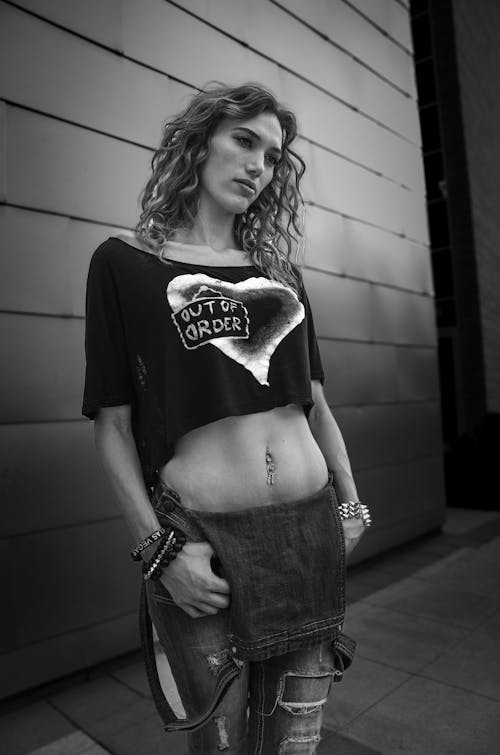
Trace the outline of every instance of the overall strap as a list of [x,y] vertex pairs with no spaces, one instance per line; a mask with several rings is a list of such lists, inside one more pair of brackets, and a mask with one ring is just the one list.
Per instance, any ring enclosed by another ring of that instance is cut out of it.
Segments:
[[148,681],[156,708],[163,722],[165,730],[169,732],[182,731],[193,731],[204,725],[210,718],[232,683],[240,675],[240,670],[231,657],[223,663],[218,672],[214,694],[208,707],[202,714],[192,719],[179,719],[173,711],[166,698],[161,685],[156,662],[152,622],[150,615],[145,582],[142,583],[139,612],[139,620],[141,643],[143,651]]

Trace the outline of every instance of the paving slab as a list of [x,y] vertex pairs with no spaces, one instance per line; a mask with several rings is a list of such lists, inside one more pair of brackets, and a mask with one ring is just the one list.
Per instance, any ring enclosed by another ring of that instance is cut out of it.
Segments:
[[353,570],[352,575],[348,570],[346,583],[348,587],[350,581],[355,582],[360,582],[369,586],[375,590],[381,589],[394,583],[398,579],[394,575],[386,571],[367,565],[363,568],[358,568],[357,570]]
[[494,613],[500,602],[500,597],[480,594],[475,590],[463,588],[454,584],[441,585],[433,581],[408,577],[391,586],[378,591],[366,597],[365,601],[399,611],[417,617],[426,617],[443,623],[452,626],[474,629]]
[[374,588],[367,584],[362,581],[354,579],[346,584],[346,599],[353,603],[360,601],[374,592]]
[[342,681],[337,684],[333,684],[331,692],[325,707],[324,718],[324,726],[334,731],[347,724],[399,686],[409,678],[409,674],[369,660],[358,655],[352,666],[345,674]]
[[499,515],[497,511],[493,511],[473,509],[461,509],[454,507],[449,507],[447,510],[447,518],[443,525],[443,532],[449,534],[463,534],[491,521],[495,520]]
[[410,575],[419,569],[432,563],[436,560],[436,554],[429,551],[425,551],[414,545],[410,545],[404,548],[398,548],[396,552],[392,551],[376,558],[375,563],[375,567],[378,571],[387,573],[393,575],[398,578],[402,578]]
[[[467,636],[467,630],[459,627],[451,627],[424,617],[404,614],[384,606],[365,604],[364,610],[356,613],[350,620],[348,633],[357,641],[357,654],[374,662],[383,664],[410,673],[415,673],[433,661],[445,650],[456,645]],[[352,670],[355,674],[355,663]]]
[[44,701],[28,704],[28,705],[0,716],[0,751],[8,755],[25,755],[37,748],[41,747],[76,731],[76,727],[70,723],[50,705]]
[[483,632],[497,638],[500,638],[500,608],[486,620],[479,625],[476,631],[479,632]]
[[500,558],[500,537],[495,537],[487,543],[482,546],[481,547],[482,552],[491,555],[496,558]]
[[84,733],[79,730],[30,752],[29,755],[105,755],[109,752],[103,748]]
[[462,589],[482,595],[491,595],[496,596],[498,592],[498,573],[500,566],[500,558],[499,556],[497,568],[493,568],[492,557],[481,549],[471,548],[463,548],[455,553],[431,565],[421,569],[414,574],[415,578],[426,580],[442,587],[448,587]]
[[150,716],[155,712],[153,702],[110,677],[103,676],[51,697],[50,701],[55,707],[73,721],[88,734],[99,741],[105,742],[105,738],[108,734],[121,731]]
[[145,666],[143,660],[130,665],[122,667],[111,672],[111,676],[132,689],[144,697],[151,697],[151,693],[145,670]]
[[102,740],[105,746],[113,753],[117,755],[188,755],[187,735],[182,733],[164,733],[159,717],[155,714],[124,729],[109,732],[104,735]]
[[377,590],[393,584],[398,578],[393,574],[375,569],[371,570],[357,571],[353,573],[348,572],[346,582],[346,598],[350,603],[354,603],[370,595]]
[[418,541],[418,547],[421,552],[433,554],[437,557],[446,555],[456,550],[462,544],[466,544],[468,543],[458,542],[457,536],[441,533],[435,534]]
[[341,733],[386,755],[486,755],[497,753],[500,740],[500,703],[475,694],[433,681],[417,677],[413,677],[347,727]]
[[322,739],[318,748],[318,755],[384,755],[381,751],[376,750],[371,747],[348,738],[337,732],[332,732],[322,731]]
[[433,663],[421,670],[420,675],[484,695],[500,701],[500,645],[497,638],[476,631],[467,636],[464,640],[445,652]]

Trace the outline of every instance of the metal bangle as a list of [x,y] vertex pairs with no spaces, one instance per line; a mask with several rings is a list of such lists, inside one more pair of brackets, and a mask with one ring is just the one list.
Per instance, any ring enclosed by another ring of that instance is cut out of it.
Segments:
[[175,534],[174,530],[172,529],[168,537],[162,545],[157,551],[155,555],[147,565],[143,575],[144,580],[155,579],[156,573],[161,572],[162,560],[165,555],[169,550],[173,540],[174,540]]
[[152,558],[148,563],[143,565],[143,577],[145,581],[152,580],[157,580],[161,575],[163,567],[167,567],[171,561],[175,559],[178,553],[183,547],[186,541],[186,537],[184,533],[175,528],[171,528],[169,534],[164,537]]
[[355,518],[360,519],[365,527],[369,527],[372,524],[370,512],[367,506],[358,501],[348,501],[339,503],[339,511],[342,520],[345,520]]

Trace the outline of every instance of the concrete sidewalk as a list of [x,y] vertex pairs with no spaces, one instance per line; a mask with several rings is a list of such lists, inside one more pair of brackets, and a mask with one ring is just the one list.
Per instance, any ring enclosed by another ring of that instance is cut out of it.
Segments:
[[[358,641],[357,659],[341,684],[335,685],[325,713],[323,738],[318,751],[323,755],[387,755],[409,753],[416,755],[492,755],[500,751],[500,514],[449,508],[444,532],[423,538],[349,569],[346,632]],[[3,703],[0,710],[0,750],[3,755],[96,755],[108,752],[117,755],[182,755],[187,752],[184,735],[165,736],[153,707],[138,652],[103,665],[87,673],[74,676]]]

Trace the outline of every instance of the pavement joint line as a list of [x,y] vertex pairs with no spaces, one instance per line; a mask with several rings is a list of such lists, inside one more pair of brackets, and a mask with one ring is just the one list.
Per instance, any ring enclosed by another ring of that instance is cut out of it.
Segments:
[[138,689],[134,687],[130,684],[116,676],[115,676],[113,671],[111,671],[104,675],[111,678],[119,684],[123,686],[127,689],[133,692],[146,701],[151,699],[151,695],[145,694]]
[[416,672],[413,676],[417,676],[440,685],[448,687],[464,692],[464,693],[474,695],[488,700],[497,703],[500,707],[500,697],[495,698],[480,692],[463,687],[457,684],[447,682],[425,675],[420,672]]
[[92,739],[93,741],[112,755],[119,755],[119,753],[115,753],[107,748],[100,738],[91,733],[82,725],[73,720],[66,712],[62,710],[48,697],[43,700],[50,706],[69,723],[78,730],[82,732]]
[[349,736],[346,736],[346,733],[339,728],[333,730],[326,728],[327,733],[326,736],[321,735],[321,743],[328,741],[329,738],[339,735],[348,740],[348,741],[361,746],[368,749],[370,755],[385,755],[378,750],[374,750],[360,740],[356,739],[354,735],[350,734]]
[[[339,732],[348,731],[348,727],[352,726],[356,721],[381,702],[399,689],[413,678],[417,674],[409,672],[404,672],[408,674],[408,677],[395,686],[375,701],[367,706],[363,711],[357,714],[347,723],[342,725],[335,730]],[[400,671],[402,669],[396,669]]]
[[[477,631],[476,629],[464,629],[465,635],[456,640],[452,641],[448,640],[447,642],[446,649],[440,650],[435,650],[436,654],[431,661],[423,661],[422,669],[423,669],[435,662],[450,649],[455,648]],[[395,668],[398,670],[403,670],[384,661],[376,660],[375,662],[385,665],[391,668]],[[357,652],[355,654],[368,660],[374,661],[374,659]]]
[[[48,742],[29,751],[26,755],[51,755],[54,751],[55,747],[60,754],[66,752],[68,747],[73,755],[84,755],[96,746],[102,749],[103,754],[110,752],[104,748],[101,748],[95,740],[80,729]],[[78,739],[84,738],[84,742],[75,743],[75,737]]]
[[[382,660],[376,660],[372,657],[367,656],[360,652],[356,651],[356,655],[355,658],[361,658],[370,662],[384,667],[385,668],[397,671],[401,673],[405,673],[412,677],[414,675],[418,672],[410,671],[406,670]],[[424,664],[427,666],[427,663]]]
[[[421,618],[450,628],[459,629],[466,631],[476,631],[481,624],[477,624],[473,626],[466,626],[434,617],[415,612],[406,611],[374,603],[370,603],[371,606],[382,608],[389,611],[413,618]],[[492,615],[488,613],[481,619],[481,623]]]
[[[434,622],[443,626],[459,629],[466,631],[475,631],[479,628],[480,624],[478,624],[472,627],[458,624],[449,621],[445,621],[434,617],[415,612],[411,612],[375,603],[369,601],[369,595],[362,599],[371,607],[379,608],[413,618],[420,618],[430,622]],[[500,605],[495,607],[492,612],[487,614],[481,619],[481,623],[493,616],[500,606]],[[357,617],[354,615],[353,620]]]

